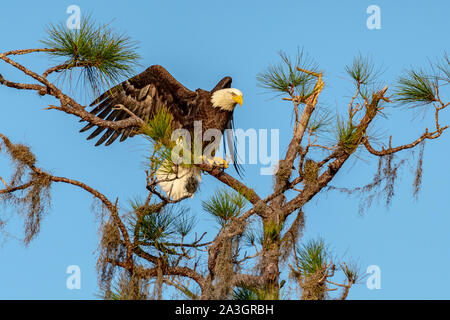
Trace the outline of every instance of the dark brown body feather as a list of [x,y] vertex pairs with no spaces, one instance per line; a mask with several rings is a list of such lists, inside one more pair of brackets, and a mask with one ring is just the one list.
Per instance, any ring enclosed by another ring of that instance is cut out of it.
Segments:
[[[223,133],[232,118],[232,112],[223,110],[212,106],[211,96],[214,91],[231,87],[231,77],[224,77],[211,92],[200,89],[190,91],[171,76],[169,72],[161,66],[153,65],[140,74],[123,82],[104,93],[91,103],[91,106],[97,106],[90,112],[105,120],[117,121],[131,117],[126,111],[116,109],[120,104],[144,120],[150,119],[160,108],[167,107],[174,119],[172,125],[174,129],[183,128],[189,130],[192,134],[194,127],[194,121],[202,121],[202,132],[213,128],[219,130]],[[100,145],[105,142],[106,146],[111,145],[120,135],[120,142],[136,134],[136,128],[129,128],[117,130],[108,129],[97,127],[87,139],[92,139],[103,133],[96,146]],[[94,124],[87,124],[80,132],[86,131],[92,128]]]

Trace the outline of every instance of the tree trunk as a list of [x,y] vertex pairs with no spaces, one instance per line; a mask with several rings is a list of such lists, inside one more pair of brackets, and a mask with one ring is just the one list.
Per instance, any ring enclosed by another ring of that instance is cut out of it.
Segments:
[[263,287],[264,291],[262,296],[267,300],[279,300],[279,277],[280,273],[279,268],[280,246],[280,236],[282,225],[282,221],[281,223],[278,214],[277,216],[268,218],[263,220],[264,233],[263,250],[261,264],[261,273],[264,285]]

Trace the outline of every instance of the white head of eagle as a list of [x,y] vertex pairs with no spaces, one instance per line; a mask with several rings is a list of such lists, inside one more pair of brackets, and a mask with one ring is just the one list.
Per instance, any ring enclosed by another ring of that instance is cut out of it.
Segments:
[[[179,82],[164,68],[154,64],[141,73],[110,89],[101,95],[89,105],[93,108],[90,114],[107,121],[120,121],[130,118],[130,113],[146,121],[153,118],[164,107],[172,116],[171,126],[173,130],[182,128],[193,131],[195,121],[201,121],[205,133],[208,129],[217,129],[223,134],[227,129],[227,136],[228,148],[233,160],[237,157],[234,145],[234,137],[229,135],[233,125],[233,112],[236,104],[243,105],[243,95],[241,91],[231,87],[232,77],[223,77],[211,91],[199,89],[192,91],[188,89]],[[161,166],[155,173],[159,186],[170,197],[175,200],[193,195],[201,181],[201,170],[197,167],[177,168],[170,173]],[[92,128],[97,127],[87,139],[92,139],[102,134],[100,138],[95,145],[98,146],[104,143],[107,147],[120,137],[120,142],[139,133],[139,128],[131,127],[112,129],[89,123],[79,132],[87,131]],[[239,166],[236,161],[233,161],[235,168],[239,174]],[[192,138],[195,132],[190,132]],[[170,162],[165,164],[171,166]]]
[[237,89],[233,88],[228,88],[226,89],[222,89],[215,92],[212,95],[211,101],[214,107],[219,107],[224,110],[231,111],[235,108],[236,104],[242,105],[243,101],[243,95],[241,91]]

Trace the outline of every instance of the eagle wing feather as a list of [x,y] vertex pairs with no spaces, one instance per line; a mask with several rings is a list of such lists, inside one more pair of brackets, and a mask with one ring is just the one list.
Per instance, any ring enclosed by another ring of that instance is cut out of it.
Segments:
[[[125,107],[134,114],[144,120],[150,119],[156,111],[165,106],[167,107],[174,117],[174,121],[183,122],[183,116],[189,113],[190,101],[196,98],[196,93],[186,88],[180,83],[164,68],[158,65],[153,65],[141,73],[131,78],[112,88],[101,95],[89,105],[95,108],[90,112],[100,118],[110,121],[119,121],[130,117],[129,113],[122,109],[117,109],[121,105]],[[100,145],[105,142],[106,147],[112,143],[121,135],[120,142],[135,134],[135,128],[125,128],[120,130],[107,129],[95,145]],[[88,140],[96,137],[107,128],[98,126],[89,136]],[[96,125],[89,123],[79,131],[83,133]]]

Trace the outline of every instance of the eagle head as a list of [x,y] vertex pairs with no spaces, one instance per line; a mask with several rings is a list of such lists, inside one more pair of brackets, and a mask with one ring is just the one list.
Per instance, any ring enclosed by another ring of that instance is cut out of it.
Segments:
[[237,89],[233,88],[226,88],[228,89],[223,89],[215,91],[212,95],[211,100],[213,107],[218,107],[223,110],[232,111],[237,104],[242,105],[243,101],[243,95],[241,91]]

